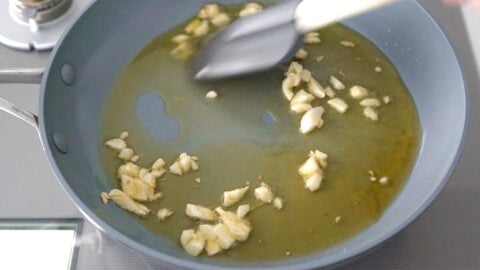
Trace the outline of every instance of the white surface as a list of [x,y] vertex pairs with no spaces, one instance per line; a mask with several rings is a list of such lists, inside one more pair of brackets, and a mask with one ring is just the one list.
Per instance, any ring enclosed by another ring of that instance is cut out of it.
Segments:
[[474,49],[477,65],[478,70],[480,70],[480,9],[473,9],[475,8],[469,6],[465,6],[463,9],[463,13],[465,18],[467,28],[469,32],[471,42]]
[[75,230],[0,230],[0,252],[1,256],[0,263],[0,269],[5,270],[26,270],[37,269],[60,270],[65,270],[69,269],[71,259],[75,242]]

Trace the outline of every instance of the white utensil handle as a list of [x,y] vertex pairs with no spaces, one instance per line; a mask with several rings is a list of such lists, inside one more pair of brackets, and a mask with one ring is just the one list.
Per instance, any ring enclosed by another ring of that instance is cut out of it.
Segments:
[[307,33],[313,31],[330,24],[349,17],[354,16],[367,11],[372,10],[396,1],[397,0],[303,0],[298,6],[295,15],[296,22],[298,30],[303,33]]

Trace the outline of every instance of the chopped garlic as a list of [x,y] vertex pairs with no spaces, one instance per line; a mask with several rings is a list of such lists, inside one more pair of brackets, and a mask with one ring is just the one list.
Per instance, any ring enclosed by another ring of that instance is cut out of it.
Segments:
[[298,91],[292,99],[291,101],[291,105],[294,105],[300,103],[311,103],[315,98],[314,96],[306,92],[305,90],[301,89],[302,90]]
[[101,199],[104,204],[107,204],[110,199],[109,195],[107,194],[109,193],[103,192],[101,194]]
[[188,253],[193,256],[198,256],[203,250],[205,246],[205,240],[202,236],[198,234],[193,230],[184,230],[182,233],[180,240],[182,246],[185,250]]
[[304,113],[313,108],[312,107],[310,104],[306,103],[297,103],[292,105],[291,106],[291,111],[296,112],[294,113],[300,114]]
[[167,170],[162,168],[163,169],[157,170],[152,170],[151,173],[155,178],[159,178],[167,172]]
[[195,181],[196,182],[199,184],[201,183],[201,178],[196,178]]
[[364,87],[357,85],[356,85],[350,88],[350,96],[355,99],[361,99],[366,97],[367,95],[368,97],[368,90]]
[[185,212],[187,216],[188,216],[194,219],[197,219],[205,221],[213,221],[217,219],[217,216],[214,211],[210,209],[203,206],[191,204],[187,204]]
[[168,218],[173,215],[173,211],[170,209],[166,208],[162,208],[157,212],[157,216],[160,221],[164,221]]
[[335,92],[330,88],[332,87],[328,87],[324,88],[325,93],[327,97],[332,98],[334,98],[336,96]]
[[120,151],[127,147],[127,146],[126,142],[123,139],[117,138],[110,140],[106,142],[105,141],[105,146],[106,146],[114,150],[119,151]]
[[365,99],[360,102],[360,105],[364,107],[378,107],[382,104],[381,103],[378,99],[374,98],[367,98],[369,99]]
[[276,209],[281,210],[283,207],[283,200],[280,198],[278,197],[273,200],[273,205]]
[[309,177],[305,180],[305,188],[313,192],[319,189],[323,180],[323,173],[320,169],[319,171]]
[[138,178],[139,177],[140,167],[133,163],[129,162],[125,164],[120,166],[117,171],[117,174],[120,178],[122,175],[126,175],[134,178]]
[[296,61],[292,61],[287,72],[287,74],[300,74],[303,70],[303,66],[297,62]]
[[306,162],[299,168],[298,173],[305,178],[314,174],[320,170],[321,169],[315,157],[309,157]]
[[240,17],[244,17],[248,16],[253,15],[263,10],[263,7],[257,3],[249,3],[240,11],[239,15]]
[[301,74],[302,81],[307,82],[307,83],[311,81],[312,75],[310,71],[306,69],[304,69]]
[[321,39],[319,37],[319,33],[317,32],[309,32],[311,33],[307,33],[304,38],[304,42],[308,44],[313,44],[320,43],[321,41]]
[[202,24],[202,20],[196,19],[193,20],[193,21],[188,24],[185,28],[185,32],[189,34],[193,34],[196,29]]
[[179,60],[185,60],[187,59],[193,54],[194,50],[191,44],[187,42],[184,42],[180,44],[170,52],[170,54],[174,59]]
[[384,104],[388,104],[391,103],[391,98],[388,96],[384,96],[383,99]]
[[160,170],[164,168],[166,164],[164,160],[160,158],[156,160],[152,165],[152,167],[151,165],[152,170]]
[[353,41],[346,40],[344,40],[340,42],[341,45],[348,48],[353,48],[355,47],[355,43],[351,42]]
[[312,131],[316,128],[320,128],[322,127],[324,122],[322,118],[324,111],[323,107],[319,106],[311,109],[305,113],[301,120],[300,132],[304,134],[306,134]]
[[315,158],[318,163],[322,168],[326,168],[328,163],[327,164],[328,155],[318,150],[315,150],[310,152],[309,156]]
[[135,155],[131,157],[130,161],[134,162],[138,162],[140,158],[140,155]]
[[260,187],[256,188],[254,191],[255,197],[258,198],[256,199],[265,203],[270,203],[273,201],[274,197],[274,195],[272,191],[270,186],[267,184],[262,182]]
[[378,73],[381,73],[383,71],[381,67],[377,66],[378,67],[375,67],[374,71]]
[[223,209],[219,207],[215,209],[218,214],[221,221],[228,229],[231,235],[235,240],[242,241],[246,241],[248,238],[252,229],[252,228],[248,221],[244,219],[239,217],[234,213],[227,211],[223,210]]
[[169,167],[169,171],[173,174],[180,175],[187,173],[192,170],[198,170],[199,166],[197,162],[198,158],[193,156],[190,156],[186,153],[181,153],[178,159]]
[[282,84],[282,91],[286,99],[290,101],[293,98],[294,94],[293,90],[294,84],[294,79],[295,75],[293,74],[289,74],[284,80]]
[[228,207],[233,205],[240,201],[244,196],[249,189],[249,186],[246,186],[246,187],[224,192],[223,195],[222,200],[222,204],[224,207]]
[[380,177],[379,184],[383,186],[387,186],[389,183],[389,178],[387,177],[382,177],[381,179]]
[[210,19],[215,17],[216,16],[220,13],[220,9],[218,4],[205,4],[201,9],[198,14],[198,18],[203,19]]
[[124,140],[128,138],[129,134],[127,131],[123,131],[123,133],[122,131],[119,137],[120,139]]
[[221,28],[226,26],[230,23],[231,19],[230,18],[227,14],[223,13],[220,13],[211,19],[211,23],[218,28]]
[[301,49],[296,53],[295,57],[299,59],[304,59],[308,56],[308,52],[306,50],[302,49]]
[[125,175],[121,175],[121,187],[122,191],[130,197],[138,201],[154,201],[154,191],[153,187],[142,180]]
[[113,189],[108,194],[112,201],[113,201],[119,206],[124,209],[143,217],[147,215],[150,211],[147,207],[141,204],[136,202],[125,193],[117,189]]
[[170,40],[175,43],[180,44],[184,42],[189,40],[190,38],[190,36],[185,34],[180,34],[175,36]]
[[339,216],[335,217],[334,223],[336,224],[340,223],[341,219],[342,221],[342,216]]
[[134,153],[133,149],[127,148],[123,148],[120,152],[118,156],[119,159],[126,161],[130,160],[134,155]]
[[368,173],[370,176],[370,181],[374,182],[378,180],[377,179],[374,172],[371,170],[369,170]]
[[147,184],[153,188],[157,187],[156,186],[156,178],[152,173],[148,173],[146,174],[142,177],[140,179]]
[[324,56],[319,56],[316,58],[316,62],[318,63],[322,62],[325,58]]
[[202,37],[208,34],[209,32],[209,22],[207,20],[203,20],[199,26],[193,31],[193,35],[197,37]]
[[327,103],[333,108],[340,113],[345,113],[348,109],[348,105],[343,99],[337,98],[336,98],[329,100]]
[[246,204],[247,205],[241,205],[237,208],[236,213],[238,217],[243,218],[250,212],[250,205]]
[[230,232],[227,226],[221,223],[217,223],[219,224],[214,225],[213,230],[217,238],[216,238],[218,243],[221,248],[225,250],[230,248],[235,243],[235,239],[234,238]]
[[215,91],[210,91],[206,94],[206,98],[211,99],[216,99],[218,97],[218,93]]
[[326,95],[324,89],[320,84],[315,78],[311,77],[310,81],[308,83],[308,91],[316,97],[321,99],[325,98]]
[[334,76],[330,76],[330,82],[333,87],[337,90],[342,90],[346,88],[344,84],[337,78]]
[[363,112],[365,116],[366,117],[370,120],[374,121],[378,121],[379,119],[378,113],[371,107],[366,107]]
[[206,251],[208,256],[212,256],[217,254],[221,252],[221,250],[222,250],[217,241],[211,241],[207,240],[205,248]]

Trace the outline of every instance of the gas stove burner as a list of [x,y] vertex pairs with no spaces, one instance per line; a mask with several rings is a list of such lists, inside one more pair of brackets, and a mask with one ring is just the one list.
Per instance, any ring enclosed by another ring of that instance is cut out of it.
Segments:
[[61,35],[83,9],[91,0],[8,0],[10,1],[0,0],[0,42],[10,47],[25,50],[47,50],[53,48],[59,39]]
[[44,23],[55,19],[66,13],[72,4],[72,0],[10,0],[10,7],[11,11],[16,17],[25,22],[30,22],[28,21],[33,20],[37,23]]

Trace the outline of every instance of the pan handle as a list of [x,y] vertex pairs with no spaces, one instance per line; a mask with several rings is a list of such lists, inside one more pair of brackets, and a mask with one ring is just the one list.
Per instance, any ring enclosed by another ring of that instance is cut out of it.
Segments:
[[[44,71],[44,69],[36,68],[29,69],[0,69],[0,84],[40,84],[41,82]],[[0,99],[0,110],[8,113],[28,123],[37,129],[38,129],[38,117],[34,114],[28,111],[24,110],[9,102],[1,98]]]

